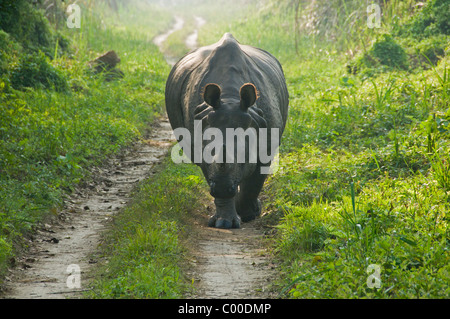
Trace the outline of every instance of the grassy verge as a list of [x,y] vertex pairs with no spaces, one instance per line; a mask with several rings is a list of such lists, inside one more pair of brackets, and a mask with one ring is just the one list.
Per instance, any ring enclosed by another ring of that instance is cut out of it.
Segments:
[[[169,69],[157,47],[151,43],[152,38],[167,27],[170,23],[171,16],[164,10],[137,1],[138,7],[126,6],[117,11],[99,3],[87,2],[81,9],[81,29],[60,27],[58,34],[65,37],[68,46],[66,51],[61,51],[61,41],[48,42],[55,47],[42,52],[37,44],[30,48],[30,44],[16,40],[13,33],[0,32],[2,60],[0,86],[0,271],[4,271],[21,246],[21,238],[47,215],[58,211],[65,195],[89,176],[89,168],[102,163],[102,161],[141,136],[148,128],[148,124],[163,110],[164,86]],[[119,66],[125,77],[107,82],[102,74],[92,74],[87,62],[108,50],[115,50],[121,59]],[[45,12],[23,7],[27,14],[36,14],[40,22],[48,28],[52,28],[44,18]],[[147,19],[156,15],[161,19]],[[30,17],[27,23],[35,23]],[[35,30],[32,24],[28,30]],[[52,57],[48,52],[56,53]],[[147,28],[140,27],[145,24]]]
[[191,279],[186,277],[184,267],[187,242],[191,236],[192,220],[207,195],[206,184],[203,180],[200,169],[193,165],[176,165],[168,158],[160,166],[157,173],[144,182],[136,191],[131,204],[126,207],[116,218],[112,229],[106,236],[103,251],[108,260],[107,264],[97,269],[99,275],[87,297],[92,298],[182,298],[183,294],[191,289]]

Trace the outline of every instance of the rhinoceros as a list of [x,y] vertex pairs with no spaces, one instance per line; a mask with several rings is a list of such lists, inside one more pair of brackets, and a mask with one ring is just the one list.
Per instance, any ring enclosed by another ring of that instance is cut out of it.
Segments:
[[[258,197],[269,171],[263,169],[269,167],[274,156],[273,152],[262,160],[261,150],[279,146],[288,116],[289,97],[282,67],[278,60],[271,54],[261,49],[239,43],[230,33],[226,33],[217,43],[196,49],[183,57],[173,67],[166,82],[165,99],[168,118],[179,144],[184,143],[183,151],[190,161],[199,165],[208,183],[216,208],[215,215],[210,218],[208,226],[219,228],[239,228],[241,222],[251,221],[261,214],[261,203]],[[245,134],[236,134],[229,139],[218,139],[218,135],[226,136],[230,128]],[[201,155],[214,141],[216,147],[209,152],[210,158]],[[238,161],[237,153],[244,151],[244,160]],[[190,133],[189,138],[179,132]],[[202,134],[208,135],[207,139]]]

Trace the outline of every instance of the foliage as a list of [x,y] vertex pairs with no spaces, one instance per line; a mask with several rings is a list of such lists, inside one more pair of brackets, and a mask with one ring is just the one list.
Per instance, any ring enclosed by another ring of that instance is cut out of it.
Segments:
[[363,54],[359,61],[356,61],[357,67],[361,67],[363,65],[369,68],[376,68],[380,66],[384,66],[392,68],[405,69],[407,68],[407,55],[404,49],[393,39],[391,35],[387,34],[383,34],[376,40],[368,51]]
[[10,72],[10,66],[12,65],[16,58],[22,50],[22,47],[10,37],[10,35],[2,30],[0,30],[0,76],[7,75],[6,78],[8,78],[8,72]]
[[430,68],[430,66],[436,66],[441,59],[446,56],[446,49],[448,45],[448,41],[447,36],[441,35],[436,36],[431,36],[419,41],[415,39],[411,38],[404,39],[402,41],[407,48],[407,53],[409,57],[410,64],[413,68],[422,67],[425,69]]
[[412,36],[418,38],[422,38],[441,34],[450,35],[450,3],[446,0],[431,0],[426,2],[423,8],[411,19],[400,28],[398,29],[398,33],[400,34]]
[[26,54],[21,57],[19,63],[13,66],[11,70],[11,86],[16,89],[31,88],[52,89],[58,91],[65,91],[68,87],[66,79],[62,72],[50,64],[46,56],[40,51],[36,54]]
[[5,0],[0,3],[0,29],[10,34],[12,38],[23,46],[24,49],[33,53],[40,51],[44,52],[49,57],[54,58],[55,50],[58,46],[57,53],[62,54],[68,50],[68,40],[59,32],[53,29],[43,12],[32,5],[30,1],[24,0]]

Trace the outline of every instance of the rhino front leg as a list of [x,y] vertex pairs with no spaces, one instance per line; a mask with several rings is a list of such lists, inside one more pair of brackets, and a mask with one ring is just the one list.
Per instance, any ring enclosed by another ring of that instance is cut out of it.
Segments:
[[240,218],[236,211],[234,198],[227,198],[225,199],[215,198],[216,214],[212,217],[210,219],[208,223],[208,227],[213,227],[226,229],[235,228],[240,228]]

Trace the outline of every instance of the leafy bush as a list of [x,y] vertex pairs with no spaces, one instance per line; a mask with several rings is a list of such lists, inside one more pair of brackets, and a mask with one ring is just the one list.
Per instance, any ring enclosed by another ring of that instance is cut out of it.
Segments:
[[61,33],[54,30],[44,15],[43,11],[36,9],[29,1],[21,0],[15,1],[5,0],[0,3],[0,72],[5,80],[10,78],[13,88],[22,89],[26,87],[33,88],[43,88],[47,89],[52,88],[58,91],[64,91],[67,87],[66,80],[62,73],[51,65],[46,59],[45,55],[51,58],[69,51],[69,42]]
[[428,37],[420,41],[413,39],[408,39],[404,42],[408,44],[408,53],[410,56],[411,65],[414,67],[419,66],[424,66],[429,67],[431,63],[431,65],[436,66],[439,61],[446,55],[445,49],[448,44],[448,39],[444,36],[431,36],[433,37]]
[[37,54],[26,54],[20,59],[19,63],[14,66],[11,72],[11,83],[14,88],[18,89],[22,89],[27,87],[31,88],[54,89],[57,91],[65,91],[68,87],[66,79],[63,73],[59,70],[51,65],[44,53],[40,52]]
[[399,28],[397,33],[418,38],[426,37],[441,34],[450,35],[450,2],[447,0],[433,0],[427,2],[422,10],[415,15],[411,20]]
[[369,54],[380,62],[381,64],[395,68],[405,69],[407,66],[407,57],[406,53],[402,47],[393,39],[391,35],[385,34],[380,38],[376,41],[369,52]]
[[370,49],[355,60],[354,65],[358,69],[386,69],[386,67],[392,69],[407,69],[408,65],[408,57],[402,46],[396,42],[390,34],[383,34],[373,43]]
[[23,0],[4,0],[0,2],[0,28],[9,34],[16,41],[21,44],[26,51],[36,53],[40,51],[44,52],[48,57],[54,58],[55,48],[57,48],[57,54],[61,54],[69,50],[69,40],[64,37],[61,33],[54,30],[45,16],[42,10],[36,9],[29,1]]
[[2,30],[0,30],[0,76],[9,73],[11,65],[17,58],[22,49],[20,45],[10,37],[10,35]]

